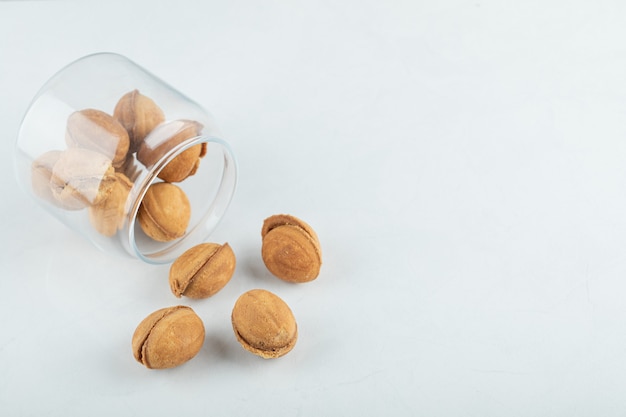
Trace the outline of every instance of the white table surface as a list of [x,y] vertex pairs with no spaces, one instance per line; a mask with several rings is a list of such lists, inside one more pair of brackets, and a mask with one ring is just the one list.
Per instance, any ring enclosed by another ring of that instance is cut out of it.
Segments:
[[[4,195],[0,211],[0,414],[4,416],[559,416],[626,416],[626,3],[622,1],[346,1],[295,2],[271,1],[199,2],[0,2],[0,118],[5,152],[0,153]],[[13,175],[11,151],[23,113],[35,92],[57,69],[82,56],[99,51],[113,51],[131,58],[210,110],[234,149],[241,169],[235,200],[211,240],[230,243],[239,259],[233,280],[216,296],[202,301],[178,300],[168,291],[168,265],[154,266],[100,252],[40,208],[19,187]],[[192,306],[204,320],[208,339],[197,357],[181,367],[163,371],[145,370],[131,355],[130,340],[137,323],[153,310],[180,303]],[[265,361],[242,350],[233,336],[229,314],[238,295],[253,287],[275,291],[292,307],[301,333],[295,349],[282,359]],[[301,286],[283,283],[266,272],[260,257],[260,227],[265,216],[285,212],[304,218],[318,231],[325,260],[318,280]]]

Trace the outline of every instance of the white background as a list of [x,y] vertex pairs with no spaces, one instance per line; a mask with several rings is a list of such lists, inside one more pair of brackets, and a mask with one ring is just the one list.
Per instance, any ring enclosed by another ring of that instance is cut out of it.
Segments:
[[[0,209],[0,414],[7,416],[257,415],[262,416],[626,416],[626,3],[622,1],[338,1],[297,2],[270,1],[0,2],[0,94],[2,202]],[[210,110],[235,151],[240,167],[240,181],[233,203],[211,240],[230,243],[238,257],[237,271],[226,289],[206,301],[177,300],[168,290],[168,268],[103,254],[44,211],[21,190],[13,174],[11,151],[22,115],[39,87],[58,69],[83,55],[108,50],[129,57]],[[179,303],[192,306],[204,320],[208,339],[198,356],[178,369],[149,371],[134,361],[129,343],[136,325],[152,310]],[[267,361],[247,353],[235,342],[229,316],[236,297],[251,288],[266,288],[280,295],[293,309],[301,333],[295,349],[283,358]],[[283,211],[303,218],[318,231],[325,259],[319,279],[305,285],[290,285],[270,276],[260,260],[260,229],[264,217]]]

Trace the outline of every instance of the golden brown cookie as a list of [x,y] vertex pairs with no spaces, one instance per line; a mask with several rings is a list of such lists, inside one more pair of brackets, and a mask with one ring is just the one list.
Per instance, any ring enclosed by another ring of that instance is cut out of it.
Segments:
[[200,159],[206,155],[206,143],[204,143],[195,145],[179,154],[171,161],[159,172],[158,177],[168,182],[180,182],[196,173],[200,163]]
[[169,274],[170,289],[176,297],[184,296],[196,299],[210,297],[222,289],[230,280],[234,272],[236,264],[236,258],[229,244],[220,245],[215,243],[202,243],[187,250],[172,263]]
[[289,282],[300,283],[314,280],[319,274],[322,262],[321,249],[317,235],[307,223],[291,215],[280,214],[269,217],[264,222],[262,229],[262,258],[269,271],[277,277]]
[[62,152],[54,165],[50,179],[52,194],[63,208],[70,210],[78,210],[102,202],[108,195],[116,179],[115,172],[110,159],[96,151],[80,148],[69,148]]
[[163,112],[159,106],[150,98],[142,94],[136,89],[122,96],[114,108],[114,116],[122,125],[127,130],[130,141],[130,152],[132,153],[137,151],[144,139],[156,126],[165,121],[165,117]]
[[255,289],[242,294],[235,303],[231,317],[233,329],[236,337],[242,347],[250,352],[267,359],[280,357],[292,350],[296,343],[298,335],[295,317],[287,304],[278,296],[268,291],[260,289]]
[[112,160],[112,165],[117,168],[123,165],[128,153],[130,142],[128,134],[125,128],[112,116],[102,111],[94,109],[85,109],[72,113],[69,117],[67,122],[66,137],[66,142],[69,147],[78,147],[92,150],[98,152]]
[[176,185],[164,182],[152,184],[148,189],[141,203],[137,216],[140,225],[145,234],[155,240],[161,242],[167,242],[182,237],[185,233],[190,220],[191,212],[191,208],[189,200],[183,190]]
[[114,236],[116,232],[123,227],[125,219],[126,209],[126,202],[133,184],[123,173],[115,173],[116,180],[113,184],[107,197],[97,205],[93,205],[88,208],[90,222],[95,229],[101,234],[108,237]]
[[155,369],[163,369],[178,366],[192,359],[199,351],[203,344],[205,336],[205,329],[202,321],[190,307],[182,306],[175,306],[157,310],[146,317],[137,327],[132,338],[132,348],[135,359],[148,368]]
[[[199,122],[188,120],[175,120],[161,124],[150,133],[141,144],[137,152],[137,158],[141,163],[147,167],[151,167],[175,147],[189,139],[199,136],[203,126]],[[206,143],[195,145],[179,154],[173,159],[159,172],[158,177],[167,182],[179,182],[196,173],[201,160],[206,154]]]

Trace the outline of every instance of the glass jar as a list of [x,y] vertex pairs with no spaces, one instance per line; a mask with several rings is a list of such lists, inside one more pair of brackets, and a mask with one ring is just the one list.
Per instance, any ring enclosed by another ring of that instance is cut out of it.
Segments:
[[237,169],[231,148],[221,137],[211,116],[196,103],[127,58],[114,53],[98,53],[81,58],[62,69],[41,88],[27,110],[20,127],[15,148],[15,163],[18,180],[25,190],[47,211],[104,251],[124,254],[155,264],[170,262],[187,249],[206,240],[226,211],[236,187]]

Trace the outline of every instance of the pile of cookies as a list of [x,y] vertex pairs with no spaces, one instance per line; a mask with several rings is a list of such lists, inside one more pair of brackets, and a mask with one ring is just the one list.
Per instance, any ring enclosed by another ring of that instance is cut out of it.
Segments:
[[[132,338],[132,348],[135,359],[148,368],[159,369],[176,367],[192,359],[201,349],[205,336],[205,328],[199,316],[188,306],[178,305],[157,310],[146,317],[137,327]],[[298,334],[296,320],[289,306],[277,295],[262,289],[253,289],[242,294],[236,301],[231,314],[232,325],[235,337],[244,349],[263,358],[277,358],[290,352],[296,344]],[[314,280],[318,276],[322,262],[321,249],[317,235],[307,223],[293,216],[281,214],[272,216],[265,220],[262,229],[262,259],[269,271],[278,278],[292,283],[302,283]],[[177,297],[187,297],[195,299],[208,298],[222,289],[232,278],[236,264],[236,258],[229,244],[204,243],[189,249],[172,263],[169,273],[169,282],[172,293]]]
[[[91,225],[100,234],[110,237],[123,227],[127,214],[127,200],[139,171],[145,168],[149,169],[172,149],[185,141],[201,134],[204,125],[196,121],[182,119],[166,121],[164,112],[154,101],[137,90],[133,90],[123,95],[117,102],[111,114],[103,110],[88,108],[72,112],[67,119],[65,134],[65,150],[52,149],[38,156],[31,165],[31,180],[34,193],[40,198],[56,207],[66,210],[75,211],[87,208]],[[206,154],[206,142],[189,147],[174,158],[157,174],[160,180],[149,187],[138,212],[138,221],[144,233],[151,238],[160,242],[172,241],[183,236],[186,232],[191,215],[189,200],[182,189],[176,185],[197,172],[201,160]]]
[[[134,89],[120,97],[111,112],[90,108],[75,111],[67,118],[65,133],[65,149],[48,150],[31,163],[31,179],[33,191],[38,197],[63,210],[76,211],[86,209],[91,226],[100,234],[109,237],[116,235],[129,220],[129,196],[141,171],[150,170],[166,158],[168,162],[163,168],[156,169],[158,180],[149,185],[138,207],[137,220],[145,235],[158,242],[168,242],[184,237],[192,214],[188,196],[177,184],[196,173],[201,159],[207,154],[206,143],[183,143],[202,134],[203,125],[197,121],[181,119],[167,121],[163,111],[152,99]],[[185,363],[198,353],[204,341],[205,333],[203,322],[190,307],[179,305],[158,310],[147,316],[138,326],[132,338],[133,354],[137,361],[149,368],[171,368]],[[291,309],[282,299],[266,290],[256,289],[242,294],[234,305],[231,318],[235,338],[246,350],[264,358],[278,358],[292,350],[298,337],[297,325]],[[301,283],[313,280],[318,276],[321,265],[321,250],[317,235],[307,223],[293,216],[281,214],[268,217],[262,225],[262,258],[269,271],[277,277],[288,282]],[[187,250],[172,263],[169,274],[170,289],[175,296],[201,299],[210,297],[222,289],[233,276],[236,264],[235,254],[229,244],[203,243]],[[172,157],[174,148],[184,146],[191,146]]]

